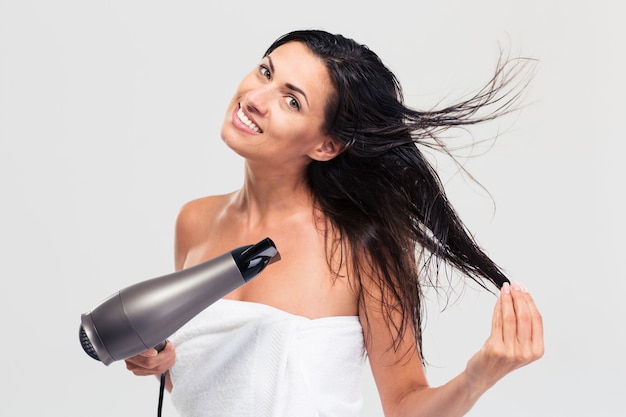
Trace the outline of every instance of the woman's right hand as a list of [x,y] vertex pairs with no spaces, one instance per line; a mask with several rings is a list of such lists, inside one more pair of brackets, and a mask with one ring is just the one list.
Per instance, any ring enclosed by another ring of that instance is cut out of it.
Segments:
[[176,355],[174,347],[171,342],[167,342],[164,348],[159,352],[153,348],[125,360],[127,369],[136,375],[141,376],[154,375],[158,376],[168,371],[175,364]]

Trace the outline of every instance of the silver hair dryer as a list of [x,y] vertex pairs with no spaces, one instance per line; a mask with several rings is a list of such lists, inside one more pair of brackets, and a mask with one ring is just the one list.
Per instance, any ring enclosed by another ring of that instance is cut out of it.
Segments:
[[144,281],[123,289],[109,297],[88,313],[82,314],[79,336],[82,347],[89,356],[108,365],[114,361],[128,358],[151,348],[162,349],[166,339],[191,319],[214,302],[256,277],[266,266],[281,258],[271,239],[267,238],[255,244],[238,248],[200,264],[174,273]]

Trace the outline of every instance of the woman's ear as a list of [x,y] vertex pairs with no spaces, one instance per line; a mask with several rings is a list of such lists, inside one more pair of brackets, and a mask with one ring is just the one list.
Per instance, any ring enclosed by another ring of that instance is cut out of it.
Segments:
[[309,155],[312,159],[323,162],[328,161],[332,159],[338,155],[345,149],[345,145],[339,143],[333,139],[324,136],[322,143],[321,141],[318,146]]

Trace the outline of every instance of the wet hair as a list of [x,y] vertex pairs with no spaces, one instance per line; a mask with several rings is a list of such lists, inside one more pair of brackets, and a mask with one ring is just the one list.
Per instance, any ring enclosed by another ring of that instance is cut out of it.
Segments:
[[[450,128],[463,127],[492,119],[510,111],[520,94],[519,88],[511,88],[517,70],[511,68],[511,61],[499,61],[493,80],[471,97],[439,110],[417,111],[404,105],[402,89],[396,77],[368,47],[343,36],[319,30],[302,30],[289,33],[279,38],[270,46],[264,55],[289,42],[301,42],[325,63],[335,90],[326,106],[324,133],[346,148],[339,155],[327,162],[312,161],[307,168],[307,180],[317,205],[326,217],[336,238],[327,248],[329,261],[339,254],[340,263],[333,268],[338,272],[345,265],[354,281],[360,308],[364,308],[367,289],[372,282],[394,338],[393,348],[397,348],[408,326],[413,326],[417,345],[422,356],[423,285],[437,285],[442,263],[455,269],[487,289],[491,286],[501,287],[508,280],[503,272],[480,247],[450,204],[438,175],[425,157],[422,149],[435,148],[451,154],[440,133]],[[391,317],[398,313],[402,316],[399,323]]]

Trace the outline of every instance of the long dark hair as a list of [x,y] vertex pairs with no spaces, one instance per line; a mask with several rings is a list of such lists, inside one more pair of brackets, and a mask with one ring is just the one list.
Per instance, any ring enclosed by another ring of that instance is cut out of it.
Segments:
[[[317,30],[304,30],[289,33],[276,40],[266,52],[266,56],[279,46],[289,42],[302,42],[325,63],[334,87],[334,94],[327,103],[324,133],[346,147],[341,154],[327,162],[314,161],[308,166],[307,179],[316,203],[326,216],[337,239],[330,245],[329,262],[338,252],[354,279],[360,307],[364,307],[366,280],[373,282],[391,329],[395,329],[394,348],[398,346],[408,326],[413,326],[421,355],[422,341],[423,283],[436,283],[442,261],[487,288],[491,283],[499,288],[508,280],[500,268],[488,257],[468,231],[448,200],[438,175],[419,148],[425,146],[450,152],[440,137],[441,132],[452,127],[463,127],[495,118],[511,110],[520,93],[518,88],[510,88],[517,73],[515,61],[500,61],[494,77],[483,89],[470,98],[439,110],[417,111],[405,106],[401,87],[395,76],[369,48],[343,36]],[[401,323],[392,320],[393,312],[401,312]],[[478,114],[489,106],[491,110],[485,115]]]

